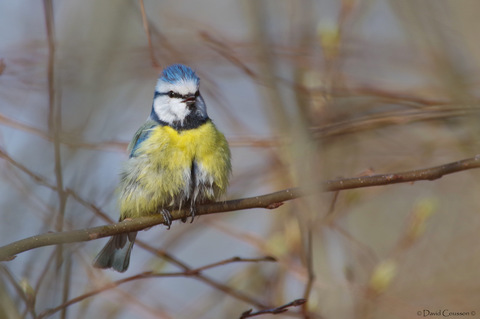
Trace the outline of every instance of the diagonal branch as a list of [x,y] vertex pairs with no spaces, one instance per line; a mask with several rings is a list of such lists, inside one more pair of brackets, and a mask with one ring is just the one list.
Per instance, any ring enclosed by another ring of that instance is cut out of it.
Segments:
[[[172,277],[193,277],[205,270],[210,269],[229,264],[241,262],[248,262],[252,263],[257,262],[274,262],[276,260],[269,256],[257,258],[248,258],[234,257],[193,269],[176,272],[168,272],[160,273],[153,271],[144,272],[112,282],[106,284],[91,291],[76,297],[54,308],[49,309],[38,315],[37,319],[41,319],[49,316],[73,304],[77,303],[107,290],[113,289],[124,283],[142,279]],[[290,307],[292,303],[282,306],[283,307]]]
[[[162,214],[142,217],[109,225],[77,230],[43,234],[23,239],[0,247],[0,261],[12,260],[19,253],[40,247],[65,243],[88,241],[121,233],[139,231],[165,222]],[[480,168],[480,154],[475,157],[434,167],[396,173],[381,174],[351,178],[343,178],[322,182],[323,191],[335,191],[410,182],[426,180],[431,181],[446,175],[470,169]],[[281,206],[284,202],[298,198],[308,193],[308,191],[303,191],[299,188],[292,188],[264,195],[197,206],[196,216],[255,208],[273,209]],[[171,211],[172,220],[186,218],[191,212],[187,209]]]

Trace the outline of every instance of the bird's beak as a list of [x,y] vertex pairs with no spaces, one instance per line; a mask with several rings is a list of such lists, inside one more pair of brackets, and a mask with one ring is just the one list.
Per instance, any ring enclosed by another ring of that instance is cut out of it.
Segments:
[[185,96],[187,97],[182,101],[185,102],[188,108],[191,109],[195,108],[196,98],[196,96],[192,94],[192,95]]

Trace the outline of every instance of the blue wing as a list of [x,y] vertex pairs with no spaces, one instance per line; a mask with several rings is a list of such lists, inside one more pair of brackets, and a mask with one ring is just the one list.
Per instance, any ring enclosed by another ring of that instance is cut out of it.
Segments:
[[135,153],[143,141],[147,139],[151,133],[151,129],[156,126],[158,125],[158,123],[154,121],[148,120],[147,122],[138,129],[128,147],[128,151],[130,152],[129,158],[134,157],[137,155]]

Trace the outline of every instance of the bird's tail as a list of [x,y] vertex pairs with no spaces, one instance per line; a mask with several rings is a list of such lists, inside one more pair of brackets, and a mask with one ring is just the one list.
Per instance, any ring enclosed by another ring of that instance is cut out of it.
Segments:
[[93,266],[99,268],[112,268],[119,272],[125,272],[129,265],[130,256],[131,252],[137,233],[138,232],[129,232],[131,233],[126,233],[112,236],[103,249],[99,253],[94,260]]

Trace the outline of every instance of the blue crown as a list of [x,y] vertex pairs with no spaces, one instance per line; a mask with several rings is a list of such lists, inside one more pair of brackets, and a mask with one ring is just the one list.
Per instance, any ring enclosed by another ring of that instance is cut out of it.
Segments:
[[174,84],[180,81],[191,81],[195,82],[195,84],[199,85],[199,78],[191,68],[181,64],[174,64],[164,69],[162,73],[161,80]]

